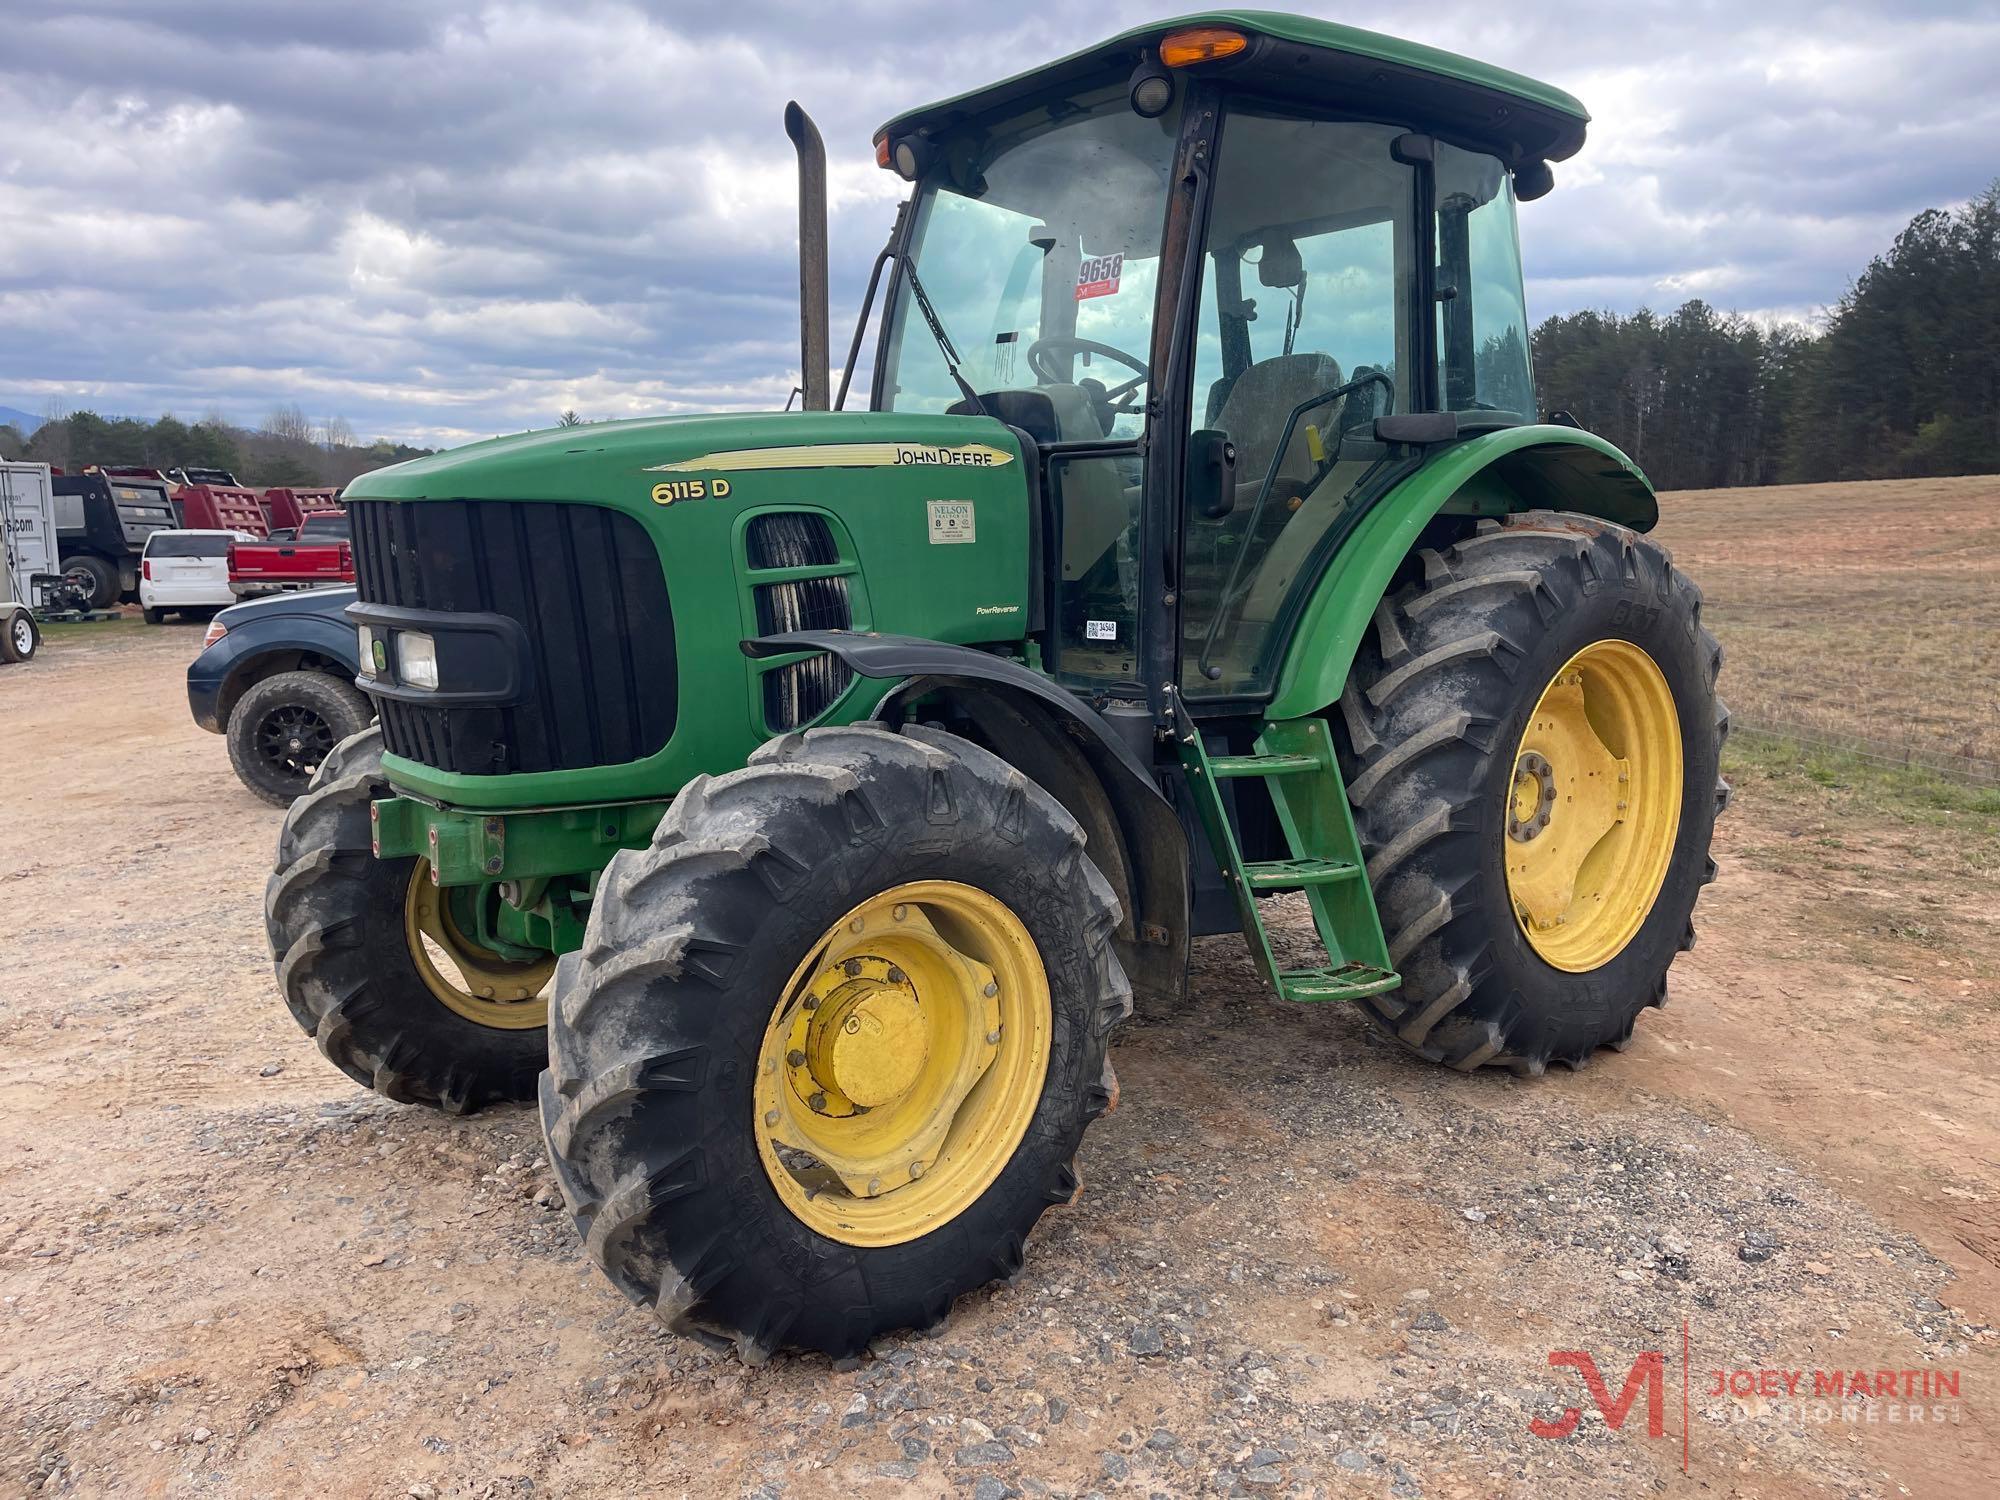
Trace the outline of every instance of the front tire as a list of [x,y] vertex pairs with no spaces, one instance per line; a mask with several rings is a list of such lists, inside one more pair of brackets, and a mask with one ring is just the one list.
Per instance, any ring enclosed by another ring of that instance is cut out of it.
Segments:
[[[438,920],[443,894],[430,885],[423,860],[378,860],[372,852],[371,801],[392,791],[381,773],[382,737],[377,727],[337,745],[311,791],[294,804],[280,836],[277,865],[265,892],[267,930],[280,990],[293,1016],[330,1061],[358,1083],[392,1099],[463,1115],[489,1104],[530,1100],[546,1057],[546,1000],[540,998],[554,961],[509,963],[464,943],[461,925]],[[455,986],[439,954],[460,970]]]
[[366,728],[374,715],[367,699],[351,685],[322,671],[289,671],[268,677],[250,687],[233,708],[224,734],[232,764],[244,786],[274,806],[287,807],[307,790],[317,770],[336,745]]
[[1074,822],[1054,799],[996,756],[942,731],[858,726],[791,735],[760,748],[744,770],[687,785],[646,850],[619,853],[602,878],[583,950],[560,964],[542,1103],[545,1142],[589,1256],[624,1293],[677,1330],[729,1344],[753,1364],[785,1345],[847,1356],[890,1329],[937,1324],[960,1294],[1020,1269],[1026,1237],[1044,1210],[1076,1194],[1074,1159],[1084,1130],[1115,1098],[1106,1055],[1110,1030],[1131,1011],[1131,991],[1111,946],[1119,908]]
[[1642,1009],[1663,1004],[1671,961],[1694,942],[1693,906],[1716,869],[1708,854],[1714,821],[1729,794],[1718,767],[1729,716],[1714,693],[1722,649],[1701,624],[1701,595],[1658,544],[1617,525],[1581,515],[1535,512],[1487,523],[1451,547],[1419,553],[1423,576],[1383,601],[1343,698],[1336,736],[1371,880],[1402,988],[1361,1002],[1379,1028],[1421,1055],[1463,1071],[1490,1064],[1537,1075],[1553,1060],[1577,1068],[1600,1046],[1625,1047]]

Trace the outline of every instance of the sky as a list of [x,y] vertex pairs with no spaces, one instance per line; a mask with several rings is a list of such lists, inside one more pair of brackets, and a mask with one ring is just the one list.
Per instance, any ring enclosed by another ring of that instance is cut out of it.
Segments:
[[[0,0],[0,405],[259,422],[281,404],[344,420],[361,436],[442,445],[550,424],[568,407],[591,419],[783,405],[798,372],[795,170],[780,113],[796,97],[816,118],[829,145],[835,346],[841,349],[904,184],[873,165],[872,130],[889,116],[1172,12],[1131,3],[740,0],[636,4],[610,0],[286,0]],[[1513,68],[1577,94],[1594,116],[1589,142],[1521,218],[1530,314],[1673,307],[1692,296],[1757,318],[1816,318],[1917,211],[1962,202],[2000,173],[2000,5],[1634,0],[1609,4],[1435,1],[1379,12],[1402,35]],[[1353,6],[1298,9],[1354,21]]]

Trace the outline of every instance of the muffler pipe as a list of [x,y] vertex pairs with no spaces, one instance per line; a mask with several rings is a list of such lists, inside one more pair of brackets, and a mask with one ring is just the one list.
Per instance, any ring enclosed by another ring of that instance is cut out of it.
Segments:
[[830,403],[828,260],[828,233],[825,150],[819,129],[795,100],[785,106],[784,127],[798,154],[799,248],[802,410],[828,411]]

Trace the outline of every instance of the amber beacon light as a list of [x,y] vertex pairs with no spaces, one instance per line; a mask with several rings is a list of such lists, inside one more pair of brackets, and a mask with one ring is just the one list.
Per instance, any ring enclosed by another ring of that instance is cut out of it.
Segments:
[[1243,33],[1225,28],[1195,27],[1174,32],[1163,38],[1159,46],[1160,61],[1169,67],[1178,68],[1231,57],[1243,52],[1249,43]]

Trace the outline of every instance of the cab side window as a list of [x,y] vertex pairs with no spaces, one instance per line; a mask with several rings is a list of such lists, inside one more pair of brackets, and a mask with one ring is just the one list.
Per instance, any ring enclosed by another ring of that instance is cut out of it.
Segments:
[[[1415,282],[1412,174],[1390,154],[1395,127],[1232,111],[1223,128],[1204,268],[1191,405],[1195,427],[1224,431],[1235,449],[1236,504],[1222,518],[1188,517],[1184,550],[1183,688],[1191,696],[1231,696],[1267,687],[1266,645],[1276,617],[1318,537],[1325,533],[1353,481],[1375,456],[1356,452],[1371,439],[1374,416],[1409,407],[1409,302]],[[1320,399],[1357,380],[1361,386],[1329,401]]]

